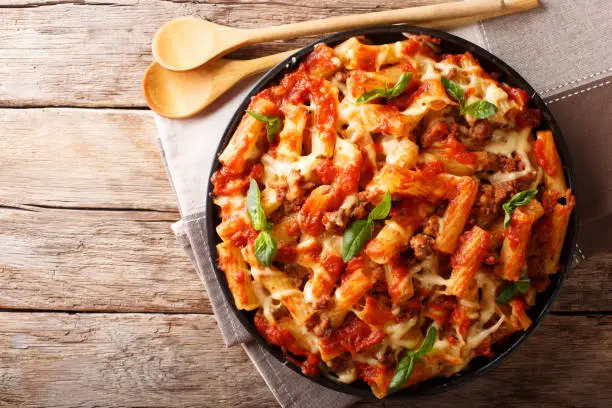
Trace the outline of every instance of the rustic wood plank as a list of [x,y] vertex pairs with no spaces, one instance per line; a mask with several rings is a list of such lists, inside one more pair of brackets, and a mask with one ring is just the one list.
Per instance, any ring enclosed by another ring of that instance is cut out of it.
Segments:
[[0,150],[2,154],[2,169],[0,173],[0,205],[31,204],[65,207],[153,209],[159,211],[176,211],[176,202],[156,145],[156,132],[152,113],[148,111],[129,110],[53,109],[0,109]]
[[[201,406],[276,407],[274,399],[240,347],[224,348],[212,316],[203,315],[79,314],[37,313],[0,313],[0,403],[13,406],[48,407],[93,406]],[[414,401],[415,406],[445,408],[490,406],[493,400],[498,406],[579,407],[608,407],[612,401],[612,386],[609,368],[612,363],[612,316],[551,316],[529,342],[494,372],[462,388],[440,395]],[[387,400],[385,403],[359,404],[360,407],[405,406]]]
[[[333,16],[443,2],[445,0],[386,0],[383,5],[375,5],[369,0],[265,1],[245,0],[237,1],[193,2],[154,0],[144,1],[130,0],[104,1],[10,0],[0,5],[0,79],[0,106],[121,106],[125,107],[146,106],[140,88],[141,77],[151,60],[150,42],[158,27],[173,18],[185,15],[196,15],[221,24],[246,28],[267,26]],[[234,55],[240,58],[249,58],[289,49],[309,43],[313,39],[303,39],[271,43],[248,48]]]
[[[203,288],[186,255],[176,242],[169,225],[178,218],[178,213],[103,210],[99,211],[51,209],[25,206],[23,209],[0,208],[0,247],[4,248],[0,261],[0,308],[34,310],[190,312],[210,313],[211,309]],[[559,312],[612,311],[612,255],[603,253],[573,269],[561,296],[553,310]]]
[[203,286],[183,249],[179,247],[170,228],[171,222],[179,217],[177,213],[167,213],[132,211],[80,211],[31,208],[34,211],[0,208],[0,245],[2,252],[0,259],[0,308],[35,310],[171,312],[211,313],[211,307]]
[[[34,207],[38,212],[4,209],[1,213],[2,231],[1,235],[13,266],[4,266],[4,278],[0,284],[0,303],[3,307],[19,309],[157,311],[170,310],[186,312],[210,311],[202,296],[195,274],[168,228],[169,223],[179,218],[175,208],[175,200],[154,142],[155,132],[151,112],[127,110],[54,109],[1,109],[0,114],[0,148],[4,152],[0,176],[0,206],[20,206],[26,204],[75,208],[122,209],[149,209],[162,212],[154,214],[126,211],[56,211]],[[612,310],[612,255],[603,253],[574,269],[555,311],[585,311]],[[113,260],[119,247],[123,264],[115,265]],[[81,241],[85,245],[86,253],[75,251]],[[54,271],[56,280],[48,282]],[[151,285],[159,289],[148,293]],[[99,234],[106,229],[111,231],[105,235]],[[8,263],[3,256],[0,262]]]

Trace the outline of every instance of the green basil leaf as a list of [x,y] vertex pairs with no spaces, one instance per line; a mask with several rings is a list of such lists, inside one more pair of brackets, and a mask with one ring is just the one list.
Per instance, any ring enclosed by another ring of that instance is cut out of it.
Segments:
[[389,215],[391,207],[391,197],[389,191],[387,191],[384,196],[382,201],[369,213],[368,219],[375,220],[384,220]]
[[527,292],[530,287],[530,279],[526,278],[528,279],[522,279],[514,283],[518,291],[524,294]]
[[484,100],[479,100],[465,107],[462,111],[463,114],[468,114],[478,119],[484,119],[497,113],[498,109],[496,105]]
[[266,115],[250,110],[245,111],[255,119],[260,122],[266,124],[267,137],[270,143],[272,143],[277,133],[281,130],[282,126],[282,122],[280,117]]
[[431,325],[428,330],[425,338],[420,348],[414,353],[414,357],[417,358],[422,356],[428,353],[432,350],[437,339],[437,327]]
[[270,266],[274,260],[277,250],[276,242],[269,232],[264,230],[260,232],[255,242],[254,249],[254,253],[256,258],[265,266]]
[[356,103],[358,104],[362,104],[379,97],[385,97],[387,93],[386,89],[380,88],[376,88],[371,90],[364,93],[357,98]]
[[464,91],[461,86],[457,83],[442,76],[441,79],[442,84],[448,94],[457,101],[462,108],[465,104],[465,95]]
[[510,283],[501,291],[496,300],[496,304],[502,305],[508,303],[512,298],[518,294],[519,290],[515,284],[514,283]]
[[511,217],[512,212],[519,206],[523,206],[529,203],[537,194],[539,190],[525,190],[516,194],[509,200],[502,205],[502,207],[505,213],[504,222],[504,227],[508,227],[510,225]]
[[388,98],[396,98],[404,92],[411,81],[412,77],[412,72],[403,72],[396,83],[393,88],[391,88],[387,95]]
[[360,252],[367,242],[371,239],[374,227],[373,221],[369,219],[365,220],[358,220],[353,222],[345,231],[343,237],[342,246],[343,258],[344,262],[347,262]]
[[260,203],[260,192],[257,183],[254,179],[251,179],[249,188],[247,196],[246,204],[247,212],[251,221],[252,225],[254,229],[260,231],[266,228],[266,218],[265,213]]
[[394,393],[401,389],[401,388],[410,377],[414,369],[414,357],[410,354],[409,354],[400,360],[397,366],[392,379],[390,382],[387,392],[389,394]]
[[357,104],[360,104],[368,102],[373,99],[380,97],[385,97],[389,99],[394,98],[402,94],[406,89],[410,82],[412,78],[412,72],[405,72],[401,74],[396,83],[391,89],[386,88],[376,88],[366,92],[358,97],[356,101]]

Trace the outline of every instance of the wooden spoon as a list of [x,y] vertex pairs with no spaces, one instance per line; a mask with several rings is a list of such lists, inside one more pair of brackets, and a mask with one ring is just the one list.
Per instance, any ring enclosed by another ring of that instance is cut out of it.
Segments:
[[[293,50],[252,60],[232,60],[222,58],[190,71],[180,72],[167,70],[155,62],[151,64],[145,74],[143,81],[143,92],[148,104],[156,113],[169,118],[184,118],[194,115],[206,107],[239,81],[253,74],[264,71],[280,62],[298,50]],[[430,28],[448,29],[470,24],[485,19],[513,13],[537,7],[539,3],[538,0],[505,0],[506,7],[504,10],[488,14],[442,20],[424,21],[419,25]]]
[[221,58],[193,70],[181,72],[168,70],[154,61],[148,68],[143,79],[143,92],[148,105],[157,113],[168,118],[184,118],[194,115],[206,107],[239,81],[249,76],[266,70],[276,65],[297,51],[296,49],[251,60],[236,60]]
[[[463,0],[465,1],[354,15],[342,16],[257,29],[238,29],[216,24],[192,17],[184,17],[168,22],[159,29],[153,40],[153,56],[165,68],[176,71],[187,71],[245,45],[277,40],[308,36],[366,26],[400,23],[417,23],[438,20],[459,19],[476,15],[483,15],[501,12],[511,4],[525,0]],[[537,4],[538,0],[527,0]]]

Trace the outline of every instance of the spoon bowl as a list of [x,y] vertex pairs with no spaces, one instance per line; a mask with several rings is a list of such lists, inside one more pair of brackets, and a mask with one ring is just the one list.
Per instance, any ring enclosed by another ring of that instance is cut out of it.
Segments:
[[164,68],[176,71],[184,71],[198,67],[204,62],[212,60],[243,45],[246,39],[241,30],[217,24],[194,17],[183,17],[171,21],[163,25],[154,36],[152,50],[155,59]]
[[157,113],[164,117],[177,119],[192,116],[201,111],[239,81],[249,76],[268,69],[279,63],[297,51],[297,49],[251,60],[236,60],[220,58],[190,71],[173,71],[165,68],[155,61],[148,68],[143,79],[143,93],[148,105]]

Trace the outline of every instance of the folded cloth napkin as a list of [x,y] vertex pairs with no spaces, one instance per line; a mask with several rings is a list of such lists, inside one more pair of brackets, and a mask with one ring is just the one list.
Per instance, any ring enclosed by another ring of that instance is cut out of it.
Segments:
[[[607,141],[608,129],[612,128],[612,89],[610,85],[612,74],[612,39],[609,28],[612,17],[611,3],[607,0],[544,0],[541,9],[495,19],[453,31],[457,35],[476,43],[506,61],[525,77],[546,101],[558,120],[571,151],[578,184],[577,207],[581,221],[579,240],[586,255],[612,243],[612,190],[610,183],[612,170],[608,158],[612,145]],[[218,142],[236,108],[259,78],[255,77],[240,84],[222,97],[197,117],[183,120],[170,120],[156,116],[160,148],[170,180],[175,191],[182,219],[173,225],[173,229],[206,286],[226,346],[241,344],[282,407],[346,407],[358,401],[357,397],[330,390],[304,378],[279,362],[254,341],[231,311],[212,270],[212,262],[206,243],[204,210],[207,198],[206,189],[210,167]]]

